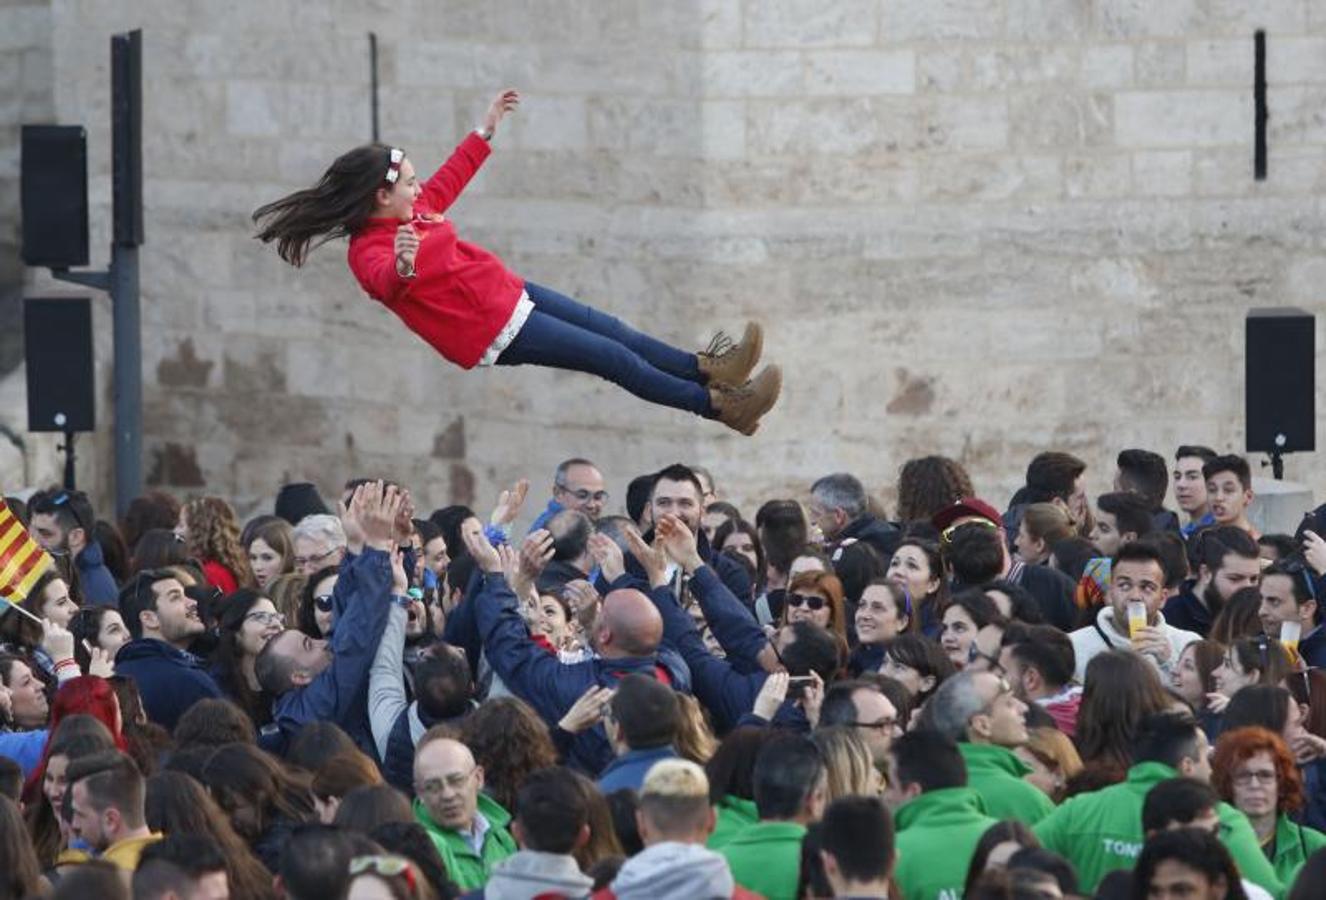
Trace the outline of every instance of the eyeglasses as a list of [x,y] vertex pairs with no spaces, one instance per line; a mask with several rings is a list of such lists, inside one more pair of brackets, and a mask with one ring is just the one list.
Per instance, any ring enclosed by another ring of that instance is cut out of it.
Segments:
[[476,770],[477,766],[462,773],[453,773],[440,778],[429,779],[416,785],[417,792],[422,795],[436,795],[442,793],[444,789],[449,788],[454,791],[458,791],[463,788]]
[[[989,672],[1001,676],[1005,671],[997,656],[986,653],[979,648],[977,643],[974,639],[969,646],[968,659],[969,664],[978,660],[982,660],[986,662]],[[1002,694],[1011,690],[1007,682],[1001,678],[1000,687]]]
[[317,609],[322,612],[330,612],[333,608],[333,594],[328,594],[316,595],[312,598]]
[[316,556],[304,557],[297,556],[292,559],[296,566],[301,567],[320,562],[329,557],[342,548],[339,547],[333,547],[325,552]]
[[257,622],[261,625],[284,625],[285,621],[284,615],[278,612],[270,612],[260,611],[248,613],[244,616],[244,620],[251,620]]
[[1242,771],[1234,774],[1232,780],[1234,784],[1244,787],[1251,785],[1254,782],[1259,782],[1267,784],[1276,784],[1278,779],[1276,771],[1266,770],[1255,770],[1251,771]]
[[969,525],[973,525],[998,530],[998,525],[990,520],[982,518],[973,518],[950,526],[941,532],[941,544],[945,546],[950,544],[957,530]]
[[356,857],[351,860],[348,873],[352,876],[368,872],[391,878],[402,877],[406,884],[412,896],[416,895],[417,889],[415,874],[408,861],[402,857],[378,855]]
[[586,489],[580,489],[572,490],[563,485],[557,485],[558,489],[564,493],[568,494],[583,503],[592,500],[599,503],[606,503],[610,496],[609,492],[605,490],[593,491]]
[[786,595],[785,602],[788,607],[797,608],[801,607],[803,604],[812,611],[818,611],[825,607],[827,601],[822,597],[815,595],[807,595],[790,593]]

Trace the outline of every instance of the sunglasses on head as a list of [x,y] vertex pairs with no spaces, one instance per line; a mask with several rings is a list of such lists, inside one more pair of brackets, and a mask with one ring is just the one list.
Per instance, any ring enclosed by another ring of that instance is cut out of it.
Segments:
[[817,611],[823,608],[827,602],[824,598],[816,595],[807,595],[791,593],[786,596],[786,603],[788,607],[798,608],[804,605],[809,609],[813,611]]

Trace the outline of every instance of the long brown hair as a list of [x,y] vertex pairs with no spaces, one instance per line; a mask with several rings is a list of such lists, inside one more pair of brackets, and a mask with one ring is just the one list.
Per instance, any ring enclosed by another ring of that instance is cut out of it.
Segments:
[[246,553],[239,540],[240,529],[236,515],[229,503],[219,497],[205,496],[188,501],[183,509],[188,521],[188,551],[200,561],[215,561],[229,570],[241,587],[253,587],[254,581]]
[[213,841],[224,856],[231,890],[236,897],[266,898],[274,896],[270,875],[231,825],[226,815],[203,787],[189,775],[175,771],[164,771],[147,779],[145,808],[147,825],[152,831],[170,834],[192,834],[207,837]]
[[1128,650],[1111,650],[1096,654],[1087,665],[1076,733],[1079,751],[1085,764],[1112,763],[1125,770],[1131,765],[1132,753],[1141,722],[1146,716],[1166,711],[1174,702],[1161,683],[1155,669],[1143,657]]
[[278,255],[296,268],[304,263],[310,250],[335,238],[352,235],[364,225],[374,210],[376,189],[389,186],[385,179],[389,167],[391,147],[380,142],[357,147],[339,156],[312,188],[300,190],[258,208],[251,216],[260,229],[255,237],[264,243],[276,242]]
[[280,816],[296,822],[312,821],[316,819],[308,777],[291,771],[278,760],[253,745],[237,743],[219,747],[208,759],[202,770],[202,779],[223,811],[229,814],[237,832],[252,845]]
[[0,795],[0,896],[18,898],[37,896],[41,893],[41,874],[37,857],[29,840],[18,805],[7,796]]

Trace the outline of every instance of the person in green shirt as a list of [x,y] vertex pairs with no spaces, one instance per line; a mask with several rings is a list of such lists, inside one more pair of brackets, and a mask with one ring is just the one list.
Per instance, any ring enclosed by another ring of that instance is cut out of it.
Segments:
[[1280,735],[1260,727],[1235,728],[1221,735],[1212,760],[1212,785],[1220,797],[1247,816],[1264,851],[1284,886],[1292,885],[1299,870],[1313,852],[1326,845],[1326,834],[1296,823],[1288,817],[1305,805],[1304,784],[1295,760]]
[[517,845],[508,830],[511,816],[502,806],[481,792],[484,774],[467,746],[451,738],[445,726],[437,726],[424,733],[415,749],[414,784],[417,795],[413,808],[416,819],[427,831],[444,863],[451,881],[464,891],[479,889],[489,880],[493,865],[517,853]]
[[1013,752],[1028,741],[1026,721],[1027,705],[1016,697],[1012,688],[1005,679],[989,671],[965,671],[943,682],[927,705],[923,723],[956,742],[966,764],[968,786],[979,794],[986,813],[998,819],[1016,819],[1032,826],[1054,810],[1054,805],[1046,794],[1023,778],[1032,770]]
[[[1180,775],[1208,782],[1210,777],[1209,744],[1198,722],[1189,713],[1161,713],[1143,719],[1135,746],[1134,763],[1122,783],[1071,798],[1032,828],[1044,847],[1068,858],[1076,867],[1083,892],[1094,892],[1102,878],[1113,870],[1133,867],[1145,841],[1141,814],[1146,795],[1156,784]],[[1278,896],[1282,887],[1269,861],[1264,857],[1246,817],[1223,802],[1216,810],[1221,823],[1221,839],[1247,879]]]
[[827,771],[819,750],[811,739],[803,735],[788,733],[772,737],[759,751],[752,776],[756,806],[760,821],[739,831],[717,851],[726,858],[736,883],[771,900],[795,900],[800,874],[801,845],[808,825],[822,817],[827,795]]
[[752,780],[755,760],[764,743],[775,734],[767,727],[743,726],[735,729],[726,736],[705,766],[710,786],[710,795],[717,814],[716,826],[705,844],[710,850],[718,850],[738,832],[759,820],[753,796]]
[[956,743],[933,729],[919,729],[894,740],[890,752],[885,802],[893,811],[896,830],[896,853],[895,880],[907,900],[959,900],[963,895],[965,877],[976,846],[984,832],[998,821],[985,815],[977,792],[968,786],[966,766]]

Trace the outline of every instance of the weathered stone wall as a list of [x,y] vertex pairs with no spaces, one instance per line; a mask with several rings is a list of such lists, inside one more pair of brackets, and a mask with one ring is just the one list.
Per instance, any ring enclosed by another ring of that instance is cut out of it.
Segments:
[[[144,27],[148,239],[143,258],[147,451],[151,480],[182,491],[217,490],[252,510],[288,478],[310,478],[329,488],[348,474],[386,470],[418,486],[425,506],[473,498],[486,505],[499,483],[526,473],[543,480],[560,457],[584,453],[602,462],[619,497],[630,476],[678,458],[708,462],[738,501],[800,488],[825,470],[852,469],[888,498],[898,466],[911,455],[940,451],[965,461],[983,492],[1005,500],[1033,452],[1050,446],[1083,454],[1102,489],[1117,448],[1199,441],[1239,450],[1242,437],[1242,319],[1249,307],[1291,303],[1321,308],[1323,163],[1326,158],[1326,6],[1312,0],[557,0],[227,3],[171,0],[49,0],[54,109],[59,121],[88,124],[98,249],[109,209],[107,41],[111,31]],[[512,370],[459,373],[358,292],[335,244],[297,272],[249,238],[248,211],[314,178],[335,154],[369,137],[368,30],[380,37],[382,135],[431,170],[504,84],[522,88],[526,103],[497,139],[497,152],[453,212],[464,233],[498,252],[521,274],[588,300],[668,339],[692,346],[752,315],[767,323],[767,356],[785,365],[785,399],[754,440],[731,438],[712,425],[652,407],[581,375]],[[1252,180],[1253,30],[1267,30],[1270,85],[1270,179]],[[1314,456],[1291,457],[1289,476],[1314,481]],[[0,230],[13,220],[14,191],[0,192]],[[22,407],[0,409],[3,424],[23,423]]]

